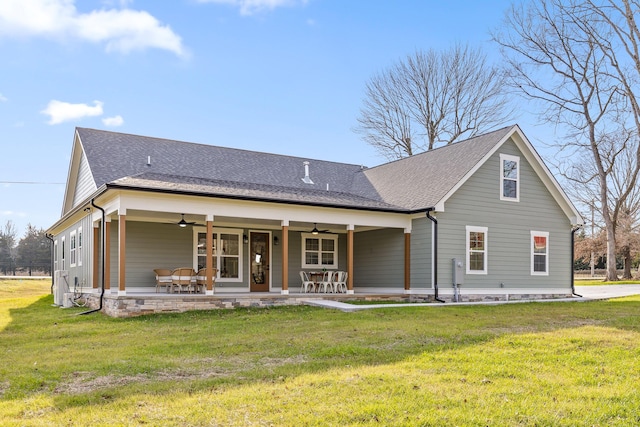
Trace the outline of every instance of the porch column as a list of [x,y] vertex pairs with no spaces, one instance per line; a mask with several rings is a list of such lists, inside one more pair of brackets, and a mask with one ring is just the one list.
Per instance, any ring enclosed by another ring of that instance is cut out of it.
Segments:
[[106,218],[104,226],[105,227],[104,234],[105,242],[104,267],[103,265],[104,273],[104,284],[105,290],[110,290],[111,278],[110,279],[111,265],[111,222],[110,218]]
[[213,284],[213,219],[213,215],[207,215],[206,224],[206,289],[206,295],[214,295]]
[[99,266],[100,254],[100,229],[96,223],[93,227],[93,245],[92,255],[93,253],[92,262],[92,279],[93,283],[92,288],[97,289],[99,285],[99,272],[100,264]]
[[347,226],[347,281],[347,294],[354,294],[353,283],[353,268],[354,250],[353,246],[354,236],[354,225],[351,224]]
[[411,269],[410,260],[411,256],[410,251],[411,253],[411,234],[410,230],[405,229],[404,250],[404,287],[405,291],[410,291],[410,279]]
[[288,285],[288,265],[289,267],[288,252],[289,222],[287,221],[282,221],[282,237],[281,241],[282,259],[282,287],[281,294],[289,294]]
[[118,281],[119,285],[118,291],[118,295],[126,295],[126,210],[120,210],[119,213],[119,217],[118,242],[119,246],[118,263],[118,269],[119,277]]

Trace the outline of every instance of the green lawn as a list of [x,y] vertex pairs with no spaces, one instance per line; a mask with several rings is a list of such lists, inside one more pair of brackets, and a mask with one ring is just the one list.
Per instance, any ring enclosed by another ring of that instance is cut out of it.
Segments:
[[51,305],[50,282],[0,282],[0,418],[2,426],[102,426],[125,425],[216,426],[392,425],[407,426],[627,426],[640,424],[640,296],[606,302],[530,303],[495,306],[457,306],[382,308],[351,313],[308,307],[200,312],[115,319],[98,314],[77,316],[84,308],[60,309]]

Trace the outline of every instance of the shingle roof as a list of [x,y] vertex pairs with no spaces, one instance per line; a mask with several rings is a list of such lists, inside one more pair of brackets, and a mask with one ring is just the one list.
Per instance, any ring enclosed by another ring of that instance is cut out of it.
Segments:
[[[355,178],[362,173],[362,166],[340,163],[215,146],[98,130],[83,128],[76,128],[97,187],[124,177],[150,172],[168,175],[281,186],[303,189],[327,190],[327,185],[331,191],[353,192],[355,185],[357,193],[377,197],[376,193],[366,180]],[[315,184],[307,184],[302,181],[304,174],[303,161],[309,161],[310,176]],[[150,156],[151,166],[146,165]]]
[[[328,206],[404,211],[420,210],[432,206],[454,186],[500,141],[514,128],[509,127],[451,145],[368,169],[355,165],[163,139],[77,127],[77,132],[97,187],[107,184],[132,188],[142,188],[154,191],[169,191]],[[304,184],[304,161],[309,161],[310,176],[315,184]]]
[[416,210],[434,206],[473,168],[515,127],[507,127],[476,137],[372,168],[365,171],[365,174],[380,196],[385,202],[404,207],[409,210]]
[[404,211],[404,209],[382,202],[366,198],[355,194],[332,191],[277,186],[266,184],[246,183],[230,181],[149,173],[145,173],[132,177],[127,177],[114,181],[111,187],[143,189],[154,191],[175,192],[190,194],[212,195],[230,198],[308,204],[312,205],[394,211]]

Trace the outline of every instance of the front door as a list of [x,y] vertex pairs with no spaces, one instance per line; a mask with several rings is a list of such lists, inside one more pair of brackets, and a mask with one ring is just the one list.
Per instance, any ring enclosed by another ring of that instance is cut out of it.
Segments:
[[249,245],[250,251],[249,255],[250,259],[250,292],[269,292],[269,263],[270,257],[269,250],[270,234],[263,232],[250,232],[250,240]]

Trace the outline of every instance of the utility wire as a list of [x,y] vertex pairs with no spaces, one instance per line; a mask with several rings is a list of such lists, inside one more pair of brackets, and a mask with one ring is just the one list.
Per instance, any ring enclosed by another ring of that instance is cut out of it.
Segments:
[[66,183],[60,182],[45,182],[25,181],[0,181],[0,184],[16,184],[37,185],[63,185]]

